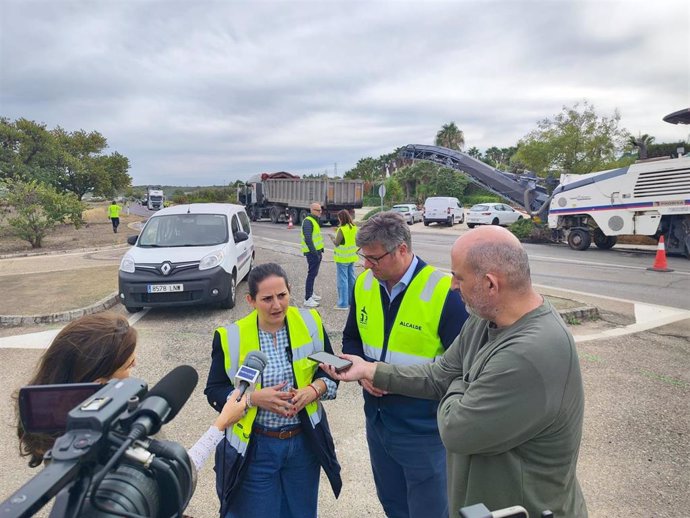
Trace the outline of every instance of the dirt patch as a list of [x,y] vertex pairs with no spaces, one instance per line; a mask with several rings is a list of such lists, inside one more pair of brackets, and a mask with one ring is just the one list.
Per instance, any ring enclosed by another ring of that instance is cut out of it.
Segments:
[[120,244],[126,244],[127,236],[137,232],[128,229],[127,224],[142,221],[143,217],[132,215],[127,215],[125,211],[121,213],[119,232],[113,234],[111,222],[107,217],[107,203],[100,204],[89,204],[84,213],[86,225],[77,230],[72,225],[60,225],[54,228],[46,237],[41,248],[33,249],[30,244],[10,235],[6,223],[0,221],[0,255],[6,254],[46,252],[110,246]]
[[47,314],[85,307],[95,303],[117,290],[117,265],[100,265],[95,267],[55,272],[50,272],[26,275],[12,275],[0,277],[0,292],[11,295],[0,298],[0,315],[34,315]]

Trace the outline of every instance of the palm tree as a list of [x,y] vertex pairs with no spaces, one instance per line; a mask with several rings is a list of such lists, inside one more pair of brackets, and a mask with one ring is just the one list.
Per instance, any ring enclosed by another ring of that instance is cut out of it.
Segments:
[[628,142],[634,149],[635,147],[639,148],[639,159],[643,160],[648,158],[648,146],[654,142],[655,137],[651,136],[647,134],[642,134],[635,137],[630,135]]
[[464,147],[465,142],[463,130],[459,130],[454,121],[448,124],[444,124],[441,129],[437,133],[435,143],[436,145],[459,151]]

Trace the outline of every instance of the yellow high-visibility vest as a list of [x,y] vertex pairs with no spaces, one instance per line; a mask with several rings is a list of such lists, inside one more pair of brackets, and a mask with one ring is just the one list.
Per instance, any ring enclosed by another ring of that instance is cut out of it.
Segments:
[[411,365],[428,363],[441,356],[445,350],[438,334],[441,313],[451,285],[450,277],[427,265],[414,277],[403,294],[403,298],[390,333],[385,357],[381,358],[384,342],[384,317],[379,283],[368,269],[356,278],[354,293],[357,313],[356,319],[365,354],[372,359],[398,365]]
[[343,236],[343,243],[335,247],[334,252],[334,261],[337,263],[353,263],[357,261],[358,257],[357,255],[356,236],[358,229],[355,225],[343,225],[339,229]]
[[[316,352],[324,350],[324,336],[321,318],[316,310],[300,309],[289,306],[286,315],[290,345],[292,352],[292,365],[298,389],[310,384],[318,367],[317,363],[306,358]],[[224,357],[224,367],[229,379],[234,380],[236,373],[250,351],[260,350],[258,331],[258,313],[254,311],[227,328],[221,327],[217,328]],[[251,407],[245,416],[232,427],[232,433],[227,434],[228,444],[244,457],[249,443],[252,428],[257,412],[257,407]],[[305,409],[313,428],[320,422],[323,410],[319,400],[306,404]],[[262,386],[257,382],[256,391]]]
[[122,209],[119,205],[115,204],[111,204],[108,208],[108,217],[111,218],[119,218],[119,215]]
[[309,215],[302,223],[301,232],[301,243],[302,247],[301,249],[302,253],[306,253],[310,251],[306,243],[304,233],[304,222],[307,219],[311,219],[313,227],[312,236],[312,240],[316,251],[324,249],[323,239],[322,236],[320,226],[317,220],[313,215]]

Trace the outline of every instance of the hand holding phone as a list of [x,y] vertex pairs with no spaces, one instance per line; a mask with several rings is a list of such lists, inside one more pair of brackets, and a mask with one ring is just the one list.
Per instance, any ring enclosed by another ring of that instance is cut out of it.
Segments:
[[333,366],[336,372],[341,372],[347,369],[352,365],[351,361],[344,359],[324,351],[319,351],[308,356],[309,359],[316,362],[325,364]]

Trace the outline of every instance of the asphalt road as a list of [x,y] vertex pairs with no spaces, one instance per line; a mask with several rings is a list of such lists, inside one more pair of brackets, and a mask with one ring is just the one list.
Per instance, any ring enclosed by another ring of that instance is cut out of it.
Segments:
[[[593,246],[588,251],[574,251],[564,244],[526,244],[534,283],[547,286],[642,302],[685,309],[690,309],[690,260],[683,257],[666,257],[672,272],[656,272],[647,269],[654,263],[655,251],[639,247],[629,247],[617,246],[610,250],[600,250]],[[469,230],[465,225],[457,225],[452,229],[416,224],[411,226],[413,250],[427,262],[450,272],[450,249],[457,236]],[[286,225],[275,225],[265,222],[257,222],[252,225],[256,235],[280,241],[299,242],[300,238],[299,228],[286,232]],[[326,248],[333,249],[330,239],[325,239]],[[330,227],[324,227],[323,232],[331,232]]]

